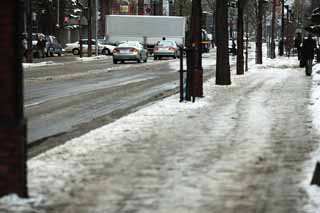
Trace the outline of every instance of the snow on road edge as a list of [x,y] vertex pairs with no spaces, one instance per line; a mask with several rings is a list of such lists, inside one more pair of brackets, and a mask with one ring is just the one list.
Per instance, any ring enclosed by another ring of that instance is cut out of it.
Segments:
[[[304,169],[305,167],[304,173],[306,178],[302,184],[307,193],[309,197],[309,203],[305,207],[306,212],[315,213],[320,212],[320,188],[314,185],[310,185],[315,167],[317,161],[320,161],[320,148],[313,153],[312,152],[311,160],[305,163]],[[319,102],[320,96],[320,64],[316,64],[313,68],[312,83],[311,97],[310,104],[310,108],[313,120],[312,124],[314,128],[320,135],[320,100]]]

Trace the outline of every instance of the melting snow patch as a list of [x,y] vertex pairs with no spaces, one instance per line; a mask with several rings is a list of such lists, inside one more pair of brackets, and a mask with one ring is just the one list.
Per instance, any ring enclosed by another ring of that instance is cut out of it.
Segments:
[[27,68],[38,67],[44,66],[59,65],[63,65],[63,63],[56,63],[52,61],[43,61],[45,62],[33,63],[23,63],[23,68]]
[[11,210],[14,210],[15,212],[26,211],[33,209],[34,207],[41,206],[45,201],[46,200],[42,197],[32,198],[21,198],[17,195],[15,194],[11,194],[0,198],[0,212],[2,208],[3,208]]

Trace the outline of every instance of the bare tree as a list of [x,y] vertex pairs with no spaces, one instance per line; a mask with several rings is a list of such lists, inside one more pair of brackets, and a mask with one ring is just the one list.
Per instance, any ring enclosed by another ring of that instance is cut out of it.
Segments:
[[256,29],[256,61],[255,59],[256,64],[261,64],[263,63],[262,56],[263,58],[262,49],[262,44],[263,28],[262,24],[263,20],[263,4],[264,0],[258,0],[256,3],[256,24],[257,22]]
[[144,0],[138,0],[138,15],[144,15]]
[[190,16],[191,14],[191,0],[175,0],[174,3],[174,10],[176,11],[173,13],[179,16]]
[[237,3],[238,12],[237,27],[237,44],[238,48],[237,53],[237,74],[244,74],[244,54],[243,56],[244,49],[243,38],[244,34],[243,17],[244,12],[244,8],[247,2],[247,0],[238,0]]
[[228,30],[226,26],[228,26],[228,1],[222,0],[217,0],[216,3],[216,42],[217,46],[216,69],[216,84],[219,85],[230,85],[231,83],[230,64],[229,64],[228,41]]

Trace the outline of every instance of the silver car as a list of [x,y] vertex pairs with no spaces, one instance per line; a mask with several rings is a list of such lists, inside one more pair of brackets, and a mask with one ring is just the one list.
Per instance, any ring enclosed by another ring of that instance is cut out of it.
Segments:
[[117,64],[119,60],[122,64],[123,63],[126,61],[136,61],[139,63],[143,62],[147,62],[148,57],[148,53],[146,49],[137,41],[127,41],[118,45],[113,51],[113,63],[116,64]]
[[159,42],[155,45],[153,52],[154,56],[154,60],[160,59],[163,57],[171,57],[175,59],[178,57],[179,57],[179,48],[175,41],[167,40],[163,40]]
[[[99,54],[107,55],[111,55],[115,47],[115,46],[110,45],[101,43],[98,39],[98,50]],[[78,40],[77,42],[71,43],[67,43],[65,49],[66,52],[71,52],[75,55],[79,55],[80,53],[80,43]],[[88,51],[88,39],[82,39],[82,51],[83,53],[87,53]],[[94,39],[92,39],[92,53],[95,53],[96,44]]]

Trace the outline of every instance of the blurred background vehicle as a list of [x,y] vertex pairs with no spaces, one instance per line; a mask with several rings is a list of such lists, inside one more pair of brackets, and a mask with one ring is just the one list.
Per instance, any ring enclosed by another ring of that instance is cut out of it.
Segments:
[[40,57],[38,42],[40,38],[43,39],[44,39],[45,43],[44,50],[43,50],[46,57],[53,56],[56,54],[59,56],[61,56],[64,52],[64,50],[59,42],[55,36],[51,35],[45,35],[41,33],[32,33],[32,49],[33,57]]
[[154,60],[160,59],[163,57],[171,57],[175,59],[179,56],[179,48],[176,42],[171,40],[161,40],[163,41],[159,41],[154,48],[153,53]]
[[[111,55],[115,47],[115,46],[105,43],[105,40],[98,40],[98,53],[100,54],[107,55]],[[80,41],[76,41],[78,42],[71,43],[67,43],[65,49],[66,52],[69,52],[74,54],[75,55],[79,55],[80,53]],[[88,51],[88,39],[82,39],[82,48],[83,53],[87,53]],[[94,39],[92,39],[92,53],[95,53],[96,43]]]
[[148,56],[148,51],[137,41],[128,41],[118,45],[113,51],[113,63],[116,64],[117,64],[119,60],[122,64],[123,63],[126,61],[136,61],[139,63],[143,62],[147,62]]
[[54,54],[58,54],[56,55],[61,56],[63,54],[64,50],[62,47],[62,46],[58,41],[56,37],[51,35],[47,35],[49,36],[46,36],[46,46],[45,53],[47,57],[50,56],[54,56]]

